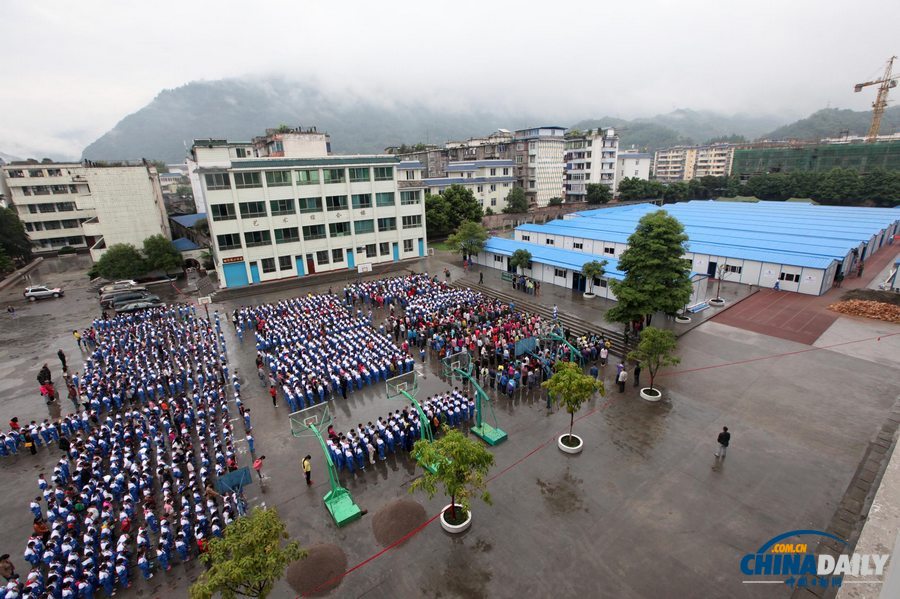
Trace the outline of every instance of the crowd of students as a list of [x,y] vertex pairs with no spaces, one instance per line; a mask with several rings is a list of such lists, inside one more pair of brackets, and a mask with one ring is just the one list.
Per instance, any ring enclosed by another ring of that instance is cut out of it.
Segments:
[[95,345],[86,347],[83,374],[69,377],[85,400],[85,410],[44,427],[50,435],[36,434],[52,452],[54,446],[61,451],[50,478],[38,477],[38,493],[30,506],[34,532],[28,541],[23,556],[32,568],[23,576],[12,573],[0,597],[92,598],[101,589],[109,596],[131,585],[130,568],[135,561],[145,579],[171,568],[175,561],[188,561],[237,516],[237,496],[222,496],[214,490],[215,479],[238,467],[225,383],[228,373],[224,339],[219,324],[196,318],[192,307],[154,309],[131,315],[93,321]]

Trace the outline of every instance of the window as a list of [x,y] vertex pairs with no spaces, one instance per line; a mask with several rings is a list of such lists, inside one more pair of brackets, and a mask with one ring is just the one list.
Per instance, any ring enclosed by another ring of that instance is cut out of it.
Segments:
[[421,215],[413,215],[409,216],[402,216],[402,225],[403,229],[416,228],[422,226],[422,219]]
[[68,219],[60,221],[62,228],[76,228],[80,225],[80,221],[77,219]]
[[299,242],[299,229],[296,227],[275,229],[275,238],[276,244]]
[[496,176],[496,168],[491,168],[490,171],[490,176]]
[[72,211],[76,210],[75,202],[57,202],[56,207],[57,211],[62,212]]
[[332,261],[336,263],[338,262],[342,262],[344,260],[343,253],[343,249],[333,249],[332,252]]
[[29,177],[43,177],[43,171],[41,170],[30,170],[28,171]]
[[546,239],[545,240],[545,244],[548,245],[554,245],[555,243],[554,239],[548,238]]
[[301,198],[297,200],[300,213],[322,212],[322,199],[317,197],[315,198]]
[[615,253],[615,248],[613,247],[604,247],[604,253],[607,254],[614,255]]
[[39,205],[35,204],[29,204],[28,207],[29,213],[34,214],[38,213],[38,211]]
[[375,181],[388,181],[393,180],[393,167],[374,167],[375,175]]
[[370,219],[366,220],[359,220],[354,222],[354,230],[357,235],[370,233],[374,233],[374,220]]
[[261,261],[263,273],[268,273],[275,272],[276,268],[275,262],[274,258],[263,258]]
[[742,272],[742,266],[730,265],[725,265],[725,272],[739,274]]
[[291,186],[290,171],[271,171],[266,173],[266,177],[267,187]]
[[522,143],[517,143],[516,145],[516,149],[520,151],[524,149],[524,144]]
[[583,248],[583,243],[579,243],[575,242],[574,244],[573,242],[573,249],[578,250],[584,249]]
[[385,218],[378,218],[378,231],[381,232],[392,231],[396,230],[396,217],[387,217]]
[[400,194],[401,201],[401,205],[414,205],[420,203],[420,198],[419,191],[401,191]]
[[62,228],[62,226],[59,221],[46,221],[48,222],[44,222],[44,226],[45,230],[58,230]]
[[239,203],[239,206],[241,217],[245,219],[263,217],[267,216],[265,205],[265,202],[261,201],[255,201],[253,202],[243,202]]
[[347,236],[351,235],[351,229],[349,220],[344,222],[334,223],[329,224],[329,233],[330,237],[340,237]]
[[481,185],[477,186],[477,191],[478,193],[482,193],[483,191],[483,187],[484,186]]
[[536,183],[535,180],[530,180],[529,183],[529,187],[530,189],[534,189],[536,187]]
[[347,201],[347,196],[343,195],[338,196],[326,196],[326,207],[328,211],[335,211],[346,210],[348,206]]
[[235,249],[241,248],[240,238],[239,234],[223,234],[217,235],[216,239],[220,250]]
[[352,207],[355,209],[363,209],[372,207],[372,203],[371,194],[354,194],[351,196],[352,200]]
[[595,285],[601,287],[601,288],[605,288],[608,286],[608,282],[606,278],[602,278],[600,279],[595,279]]
[[372,243],[374,244],[369,244],[365,246],[365,252],[367,258],[372,258],[377,257],[377,251],[376,244]]
[[508,176],[509,174],[509,168],[503,168],[503,174],[504,176]]
[[260,174],[259,172],[238,172],[234,174],[236,188],[240,189],[247,188],[257,188],[262,186]]
[[206,186],[208,190],[221,190],[230,189],[230,175],[227,173],[212,173],[205,175]]
[[497,205],[497,199],[495,198],[491,198],[490,203],[490,204],[492,207]]
[[376,207],[391,207],[395,206],[395,196],[393,192],[386,192],[382,193],[376,193]]
[[295,207],[293,199],[285,199],[281,200],[270,200],[270,208],[272,216],[291,215],[295,214]]
[[415,171],[413,170],[407,170],[405,171],[406,175],[406,179],[409,180],[415,180]]
[[247,156],[247,152],[245,148],[236,148],[235,150],[235,154],[237,158],[246,158]]
[[493,258],[495,263],[500,263],[504,262],[504,257],[499,255],[494,255],[494,257]]
[[52,213],[56,211],[54,204],[38,204],[38,209],[40,213]]
[[292,261],[291,256],[280,256],[279,259],[279,270],[284,271],[293,270],[293,265]]
[[523,156],[521,155],[517,155],[516,158],[516,163],[518,164],[522,164],[523,162]]
[[324,181],[326,184],[333,183],[343,183],[345,180],[345,171],[342,167],[341,169],[323,169],[324,177]]
[[381,256],[385,256],[390,254],[390,242],[383,242],[379,244],[379,252]]
[[297,185],[310,185],[319,183],[319,170],[301,170],[297,172]]
[[260,246],[271,245],[270,231],[252,231],[244,233],[245,242],[247,247],[256,247]]
[[350,182],[367,182],[371,180],[371,175],[369,167],[361,167],[359,168],[349,168],[349,176]]
[[490,187],[490,191],[492,192],[496,191],[497,187],[496,184],[491,184]]
[[57,194],[69,194],[69,189],[68,185],[53,185],[50,186],[52,194],[56,195]]
[[530,241],[530,235],[521,235],[521,240],[524,241]]
[[565,278],[567,276],[566,274],[566,270],[562,269],[554,268],[554,276],[559,277]]
[[[329,264],[329,254],[328,250],[322,250],[317,252],[316,253],[316,260],[317,264],[321,265],[325,265]],[[341,249],[337,251],[342,251]]]
[[303,235],[303,239],[307,241],[322,239],[326,237],[325,229],[325,225],[311,225],[302,227]]
[[779,280],[787,282],[799,282],[800,278],[800,275],[791,273],[781,272],[779,276]]

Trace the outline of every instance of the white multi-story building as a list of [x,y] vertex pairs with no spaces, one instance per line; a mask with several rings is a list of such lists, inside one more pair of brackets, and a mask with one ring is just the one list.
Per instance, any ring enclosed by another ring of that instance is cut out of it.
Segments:
[[644,153],[637,151],[619,151],[617,159],[617,164],[616,189],[621,181],[626,178],[634,178],[649,181],[653,156],[649,153]]
[[328,156],[324,144],[320,157],[237,157],[240,144],[196,140],[192,152],[207,212],[219,280],[222,287],[233,287],[332,270],[356,268],[359,264],[387,262],[426,255],[425,218],[422,182],[422,165],[417,162],[403,162],[391,155],[349,156]]
[[565,172],[564,152],[565,148],[565,127],[547,126],[515,131],[514,142],[515,146],[514,153],[518,183],[522,186],[531,203],[535,203],[539,206],[546,206],[552,198],[562,198],[565,194],[564,184]]
[[423,185],[430,194],[439,194],[452,184],[460,185],[472,191],[484,210],[490,209],[494,212],[501,212],[506,206],[506,197],[515,184],[514,167],[515,163],[511,160],[478,160],[474,161],[450,162],[447,167],[447,177],[423,178]]
[[14,207],[23,223],[36,251],[54,251],[66,246],[89,249],[93,259],[98,260],[109,246],[120,243],[131,244],[139,248],[147,237],[158,234],[171,237],[156,168],[147,164],[101,166],[91,163],[48,163],[26,162],[4,165],[1,170],[10,194],[9,204]]
[[619,138],[613,128],[589,130],[576,137],[569,136],[565,140],[565,196],[567,201],[585,201],[587,184],[602,184],[608,186],[611,193],[615,192],[617,184],[616,172]]
[[653,174],[655,179],[665,182],[687,181],[704,176],[726,176],[730,174],[734,153],[735,146],[731,144],[714,144],[705,146],[678,146],[656,151],[654,157]]

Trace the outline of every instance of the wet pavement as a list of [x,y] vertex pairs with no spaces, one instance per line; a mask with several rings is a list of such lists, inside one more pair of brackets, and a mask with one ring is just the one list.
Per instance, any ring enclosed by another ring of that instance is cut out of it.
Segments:
[[[409,460],[393,457],[362,473],[341,475],[342,482],[369,516],[338,530],[320,500],[329,487],[321,453],[312,439],[291,437],[285,403],[275,409],[256,380],[249,336],[242,346],[225,325],[231,367],[249,374],[241,392],[253,415],[257,454],[266,454],[265,479],[246,490],[251,503],[277,506],[291,534],[304,545],[335,543],[345,551],[351,572],[330,595],[337,597],[539,597],[576,594],[588,597],[789,597],[791,590],[780,585],[742,585],[739,558],[786,529],[826,527],[868,444],[900,393],[897,368],[900,357],[900,328],[884,323],[857,330],[852,319],[838,318],[841,328],[832,337],[854,341],[835,348],[817,348],[708,321],[679,338],[680,367],[658,378],[666,399],[654,405],[640,400],[630,383],[622,395],[608,381],[606,397],[596,397],[578,412],[574,431],[586,440],[583,454],[568,457],[556,448],[556,437],[568,428],[567,414],[547,411],[540,391],[524,392],[511,399],[494,397],[498,424],[510,434],[507,442],[491,449],[497,459],[488,485],[495,504],[473,503],[474,517],[470,531],[452,538],[434,522],[401,545],[384,553],[372,530],[372,515],[395,498],[409,498],[421,503],[432,517],[448,500],[408,494],[409,485],[419,471]],[[18,301],[19,318],[0,322],[0,420],[46,417],[47,410],[38,396],[35,375],[44,361],[58,377],[57,346],[74,358],[78,353],[70,331],[100,313],[79,264],[50,259],[31,278],[66,286],[66,298],[26,305],[18,290],[0,293],[0,302]],[[30,526],[28,500],[35,495],[37,474],[52,461],[46,448],[39,455],[3,459],[0,468],[8,508],[0,512],[0,552],[10,552],[20,571],[26,566],[21,556]],[[335,427],[340,431],[403,406],[388,398],[381,384],[337,402]],[[194,561],[119,595],[186,596],[186,587],[201,567]],[[420,399],[457,384],[441,380],[439,364],[430,360],[420,365]],[[716,434],[726,424],[734,434],[728,458],[718,463],[713,456]],[[299,462],[306,453],[313,455],[313,488],[305,486]],[[253,303],[297,295],[296,291],[254,297]],[[280,582],[272,597],[294,597],[286,582]],[[245,444],[239,444],[239,462],[249,464]],[[212,304],[211,310],[228,311],[232,304]],[[440,263],[434,258],[422,262],[434,270]]]

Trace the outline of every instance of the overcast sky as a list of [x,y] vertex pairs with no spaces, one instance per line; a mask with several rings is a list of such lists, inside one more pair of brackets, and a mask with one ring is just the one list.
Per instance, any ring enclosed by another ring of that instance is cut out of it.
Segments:
[[633,118],[682,108],[783,115],[787,121],[825,106],[867,109],[875,91],[853,94],[853,84],[879,75],[888,56],[900,52],[900,3],[895,0],[769,0],[738,3],[725,0],[611,0],[568,1],[425,0],[385,2],[331,0],[253,1],[182,1],[4,0],[0,5],[0,42],[3,46],[4,82],[0,88],[0,152],[21,156],[79,156],[83,148],[126,116],[150,102],[158,92],[193,80],[276,73],[315,81],[329,89],[349,88],[383,100],[419,98],[455,110],[475,107],[569,121],[606,115]]

